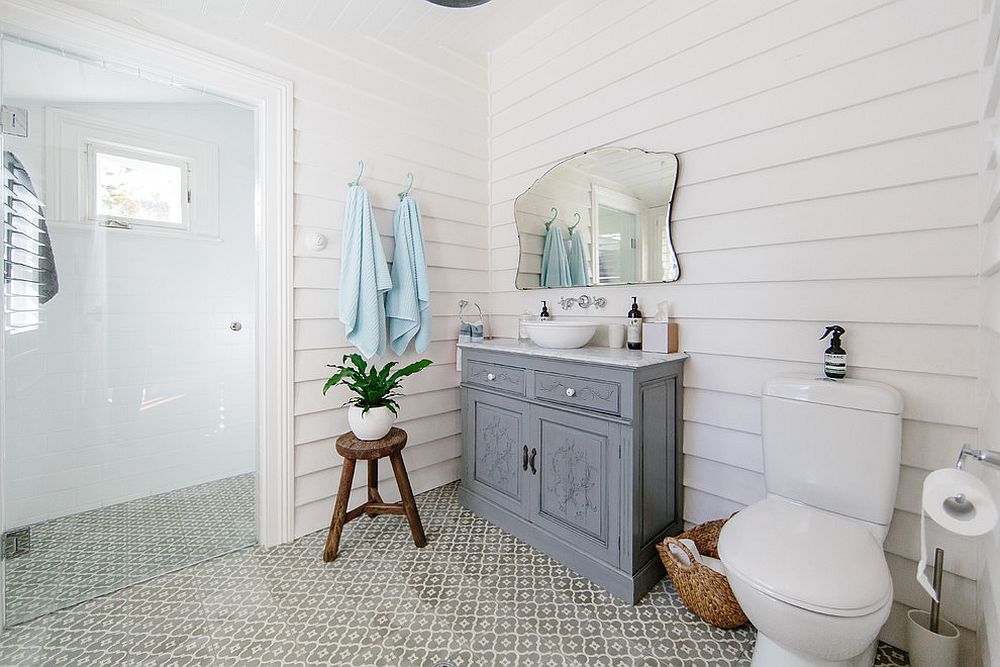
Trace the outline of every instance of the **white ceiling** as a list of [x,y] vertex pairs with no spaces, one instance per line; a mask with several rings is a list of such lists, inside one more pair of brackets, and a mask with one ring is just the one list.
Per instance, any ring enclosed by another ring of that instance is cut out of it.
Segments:
[[485,63],[486,55],[536,20],[567,0],[494,0],[477,7],[458,9],[441,7],[424,0],[82,0],[70,0],[75,4],[125,8],[167,15],[187,23],[196,23],[199,16],[208,21],[271,23],[323,44],[342,36],[371,37],[392,44],[418,43],[448,48],[479,63]]

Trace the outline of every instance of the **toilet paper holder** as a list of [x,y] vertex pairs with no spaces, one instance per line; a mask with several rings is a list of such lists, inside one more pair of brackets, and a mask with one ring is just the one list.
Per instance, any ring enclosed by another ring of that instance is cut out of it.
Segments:
[[960,470],[964,470],[966,456],[992,467],[1000,469],[1000,452],[993,450],[983,450],[973,448],[967,444],[963,444],[955,466]]
[[[993,450],[982,450],[973,448],[964,443],[955,466],[960,470],[964,470],[966,456],[992,467],[1000,469],[1000,452]],[[974,511],[974,506],[969,502],[964,493],[960,493],[952,497],[947,498],[944,502],[944,509],[953,516],[963,516],[968,515]]]

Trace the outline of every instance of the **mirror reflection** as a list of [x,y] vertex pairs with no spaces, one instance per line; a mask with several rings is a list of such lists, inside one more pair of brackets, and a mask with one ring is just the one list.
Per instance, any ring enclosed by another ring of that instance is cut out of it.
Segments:
[[681,273],[670,236],[670,209],[677,176],[678,162],[675,154],[647,152],[641,149],[612,147],[598,149],[575,156],[553,167],[515,200],[515,218],[520,244],[520,254],[516,285],[520,289],[677,281]]

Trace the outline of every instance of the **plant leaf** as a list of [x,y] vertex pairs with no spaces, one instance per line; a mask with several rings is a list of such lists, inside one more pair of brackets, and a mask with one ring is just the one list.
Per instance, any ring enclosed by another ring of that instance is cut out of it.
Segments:
[[389,378],[391,383],[395,384],[400,379],[407,376],[412,375],[424,369],[433,363],[430,359],[423,359],[398,370]]

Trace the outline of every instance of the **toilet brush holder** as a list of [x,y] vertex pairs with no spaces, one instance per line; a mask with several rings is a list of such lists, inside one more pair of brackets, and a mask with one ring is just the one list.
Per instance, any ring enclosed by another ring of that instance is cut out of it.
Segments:
[[908,622],[908,650],[911,667],[954,667],[958,666],[960,632],[957,627],[946,620],[939,619],[938,632],[933,632],[929,629],[931,614],[926,610],[912,609],[907,612]]

